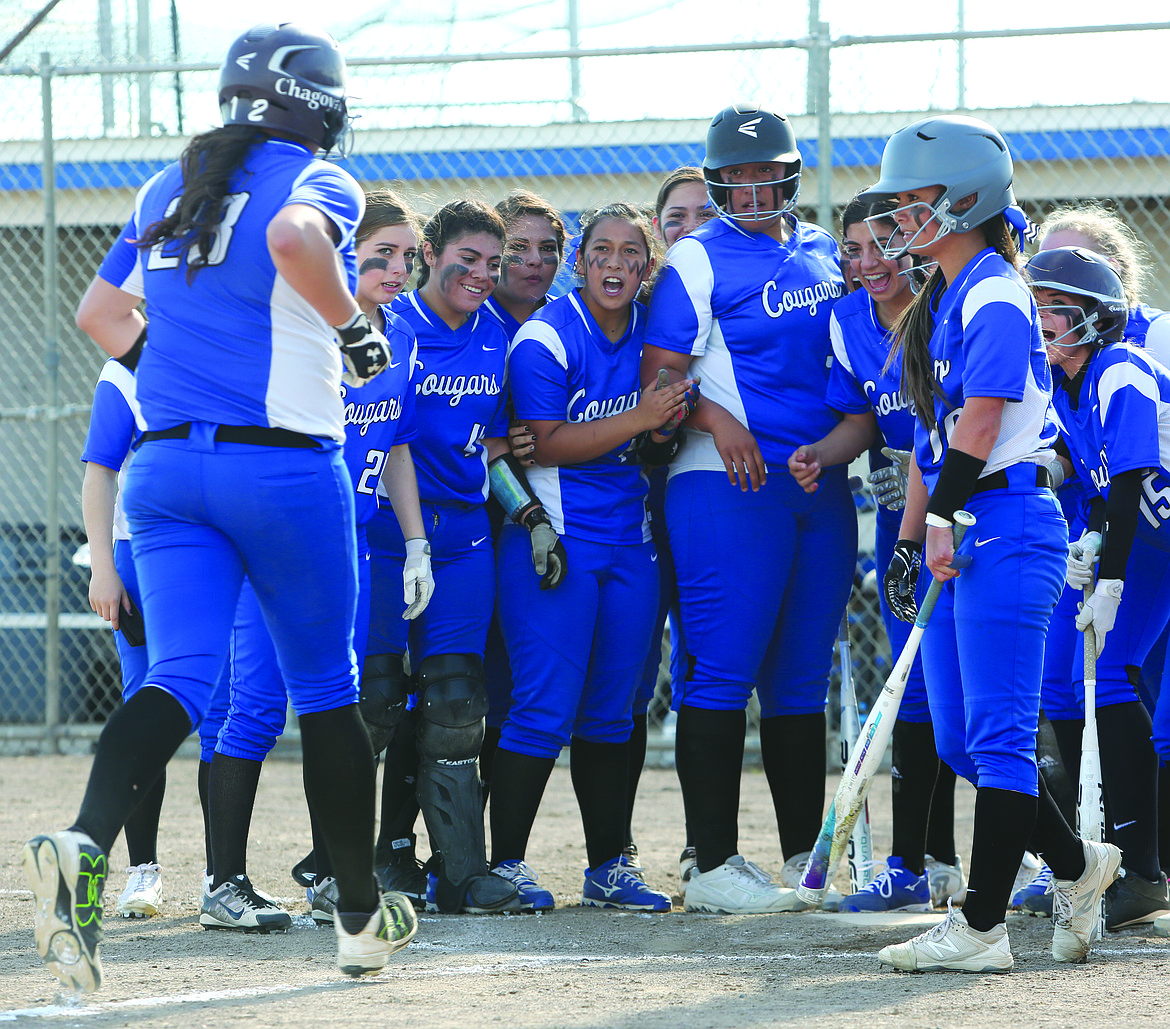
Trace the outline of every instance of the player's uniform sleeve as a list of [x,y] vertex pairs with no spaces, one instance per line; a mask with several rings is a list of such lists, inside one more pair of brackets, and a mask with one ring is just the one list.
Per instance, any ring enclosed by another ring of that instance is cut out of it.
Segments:
[[671,247],[667,257],[668,263],[656,283],[651,297],[645,344],[698,357],[704,355],[712,324],[712,296],[714,288],[714,271],[705,247],[695,239],[684,237]]
[[120,233],[107,253],[98,271],[98,276],[106,282],[126,292],[138,297],[144,297],[144,290],[142,270],[139,262],[140,250],[133,244],[137,234],[136,218],[132,218]]
[[1153,319],[1148,327],[1144,342],[1144,347],[1148,353],[1165,367],[1170,370],[1170,313],[1165,313]]
[[496,346],[505,357],[503,372],[503,381],[498,395],[495,410],[486,427],[485,438],[503,438],[507,436],[509,425],[509,364],[507,357],[510,351],[510,343],[506,330],[493,318],[484,318],[483,324],[491,326],[493,333],[493,339],[498,339]]
[[837,411],[849,413],[865,413],[871,411],[872,407],[854,371],[844,339],[840,324],[835,312],[830,317],[829,331],[833,357],[825,399],[827,405]]
[[522,327],[515,340],[508,362],[512,399],[517,418],[524,420],[567,421],[570,401],[568,375],[568,356],[560,336],[552,326],[545,322],[528,320]]
[[[403,394],[402,407],[395,440],[395,444],[408,443],[416,439],[418,434],[415,397],[414,382],[417,365],[417,339],[403,320],[395,319],[400,322],[405,333],[409,334],[409,374],[407,387]],[[389,326],[390,319],[386,318]]]
[[1158,411],[1159,403],[1158,383],[1151,371],[1136,354],[1127,354],[1124,348],[1117,348],[1121,353],[1111,352],[1101,356],[1110,358],[1110,363],[1104,368],[1097,383],[1098,410],[1111,477],[1126,471],[1160,467]]
[[[1023,284],[1012,278],[996,276],[980,280],[967,292],[962,308],[964,369],[963,376],[963,397],[992,397],[1015,401],[1023,400],[1030,370],[1031,353],[1028,342],[1031,338],[1031,298]],[[1013,345],[1004,346],[1005,339]]]
[[313,161],[298,178],[290,191],[285,205],[304,204],[320,210],[337,228],[340,237],[335,249],[342,251],[351,245],[364,213],[365,202],[364,193],[352,176],[336,165],[323,161]]
[[133,376],[131,372],[114,360],[106,361],[95,389],[88,431],[81,455],[82,462],[97,464],[117,472],[121,469],[130,453],[131,446],[137,434],[145,426],[140,423],[141,415],[135,409]]

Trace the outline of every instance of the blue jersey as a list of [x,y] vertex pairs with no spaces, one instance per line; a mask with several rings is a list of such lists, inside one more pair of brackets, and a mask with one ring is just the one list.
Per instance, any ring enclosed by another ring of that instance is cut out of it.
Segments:
[[1125,334],[1125,341],[1144,347],[1166,367],[1170,369],[1170,313],[1152,308],[1145,304],[1139,303],[1130,309]]
[[[692,356],[689,375],[702,378],[703,395],[724,407],[752,432],[768,465],[785,468],[788,456],[800,444],[824,435],[837,423],[837,416],[824,401],[831,358],[828,326],[832,306],[844,293],[837,243],[823,229],[791,219],[792,233],[783,245],[767,234],[746,232],[728,220],[714,219],[670,247],[667,265],[655,282],[645,343]],[[695,469],[724,471],[724,465],[709,434],[691,430],[670,474]]]
[[[645,324],[644,307],[632,303],[629,327],[619,340],[610,342],[575,291],[543,307],[523,324],[510,349],[508,369],[514,407],[518,418],[580,424],[618,415],[636,406],[640,395],[640,363]],[[627,460],[628,441],[598,457],[578,464],[549,467],[534,466],[528,470],[528,480],[542,502],[557,533],[596,542],[626,544],[647,542],[650,538],[646,507],[647,483],[638,465]]]
[[1023,461],[1045,461],[1057,434],[1050,412],[1052,383],[1034,298],[1016,271],[995,251],[986,247],[964,267],[954,283],[931,299],[935,326],[929,345],[937,382],[943,395],[934,401],[936,425],[928,434],[920,420],[915,428],[915,454],[929,493],[933,493],[953,429],[968,397],[989,397],[1006,399],[998,437],[987,460],[984,476]]
[[412,372],[416,356],[416,344],[413,332],[405,321],[384,307],[385,334],[393,353],[389,366],[373,380],[361,387],[341,386],[346,436],[344,458],[355,488],[355,519],[357,525],[366,525],[374,515],[379,505],[378,497],[386,494],[379,487],[389,451],[399,444],[408,443],[416,437]]
[[137,365],[138,395],[148,428],[161,429],[187,421],[277,427],[341,441],[344,437],[339,389],[342,362],[332,327],[277,273],[267,247],[266,226],[284,205],[305,204],[320,210],[337,228],[339,252],[351,290],[356,287],[353,237],[364,210],[364,196],[354,179],[338,166],[315,159],[305,147],[287,140],[268,139],[256,145],[232,180],[221,224],[205,265],[188,284],[188,251],[173,241],[140,252],[131,242],[171,209],[183,186],[180,165],[172,164],[148,181],[138,193],[135,214],[98,273],[111,284],[146,299],[150,317],[149,344]]
[[82,462],[92,462],[117,472],[119,492],[115,500],[113,516],[113,539],[118,540],[130,539],[130,534],[121,505],[121,490],[133,452],[132,445],[146,428],[136,397],[135,375],[112,357],[104,365],[95,389],[89,427],[81,457]]
[[507,426],[505,367],[508,341],[498,321],[477,311],[454,331],[415,292],[395,297],[390,309],[404,319],[417,336],[417,354],[413,380],[418,423],[424,428],[412,447],[420,498],[427,503],[484,504],[489,492],[485,438],[506,436]]
[[883,371],[892,342],[891,336],[878,322],[872,297],[863,289],[854,291],[836,304],[829,321],[833,360],[825,402],[836,411],[855,414],[873,411],[886,446],[902,450],[912,450],[915,420],[914,404],[901,392],[901,355],[897,355],[889,371]]
[[1170,517],[1170,412],[1170,372],[1132,344],[1113,344],[1090,354],[1075,409],[1068,391],[1062,388],[1055,391],[1053,401],[1077,474],[1091,495],[1107,496],[1111,475],[1142,468],[1154,473],[1147,484],[1140,505],[1144,522],[1152,529],[1160,529]]
[[[482,310],[496,319],[504,330],[509,341],[514,339],[522,323],[513,316],[493,297],[489,297],[482,305]],[[545,297],[544,303],[537,313],[546,305],[555,298],[550,294]]]

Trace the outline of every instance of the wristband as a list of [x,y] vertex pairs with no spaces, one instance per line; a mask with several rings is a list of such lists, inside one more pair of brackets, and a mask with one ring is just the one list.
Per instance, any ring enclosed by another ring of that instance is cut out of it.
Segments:
[[146,342],[147,332],[147,327],[144,325],[139,335],[128,351],[115,359],[130,371],[134,372],[143,351]]
[[638,438],[635,449],[636,456],[641,463],[654,467],[662,466],[670,463],[677,454],[685,438],[685,434],[680,431],[661,441],[654,441],[651,432],[645,432]]
[[928,512],[925,517],[925,524],[929,527],[944,528],[953,526],[953,521],[931,512]]
[[429,541],[425,538],[411,538],[405,540],[406,555],[409,557],[417,553],[430,554],[431,551]]
[[[969,499],[987,462],[950,446],[945,457],[933,492],[927,506],[928,524],[952,525],[955,511],[962,509]],[[928,517],[933,514],[944,520],[939,523],[930,523]]]

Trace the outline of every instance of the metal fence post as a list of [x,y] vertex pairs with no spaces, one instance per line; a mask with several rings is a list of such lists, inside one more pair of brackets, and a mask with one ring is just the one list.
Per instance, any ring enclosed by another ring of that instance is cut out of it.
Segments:
[[810,66],[814,67],[816,99],[818,149],[818,175],[817,218],[819,225],[827,231],[833,232],[832,167],[832,146],[831,89],[830,69],[832,44],[829,22],[818,22],[813,48],[810,52]]
[[46,483],[45,528],[45,723],[50,731],[58,725],[60,718],[60,517],[58,493],[59,485],[59,377],[58,286],[55,159],[53,133],[52,90],[53,67],[48,52],[41,52],[40,59],[43,129],[42,172],[44,205],[43,248],[44,353],[47,417],[45,436],[45,479]]

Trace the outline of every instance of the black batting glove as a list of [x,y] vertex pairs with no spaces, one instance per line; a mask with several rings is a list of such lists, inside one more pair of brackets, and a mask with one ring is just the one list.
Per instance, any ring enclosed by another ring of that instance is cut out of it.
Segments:
[[340,326],[335,326],[345,370],[342,377],[347,385],[359,387],[369,382],[388,366],[392,358],[391,348],[383,333],[373,327],[364,313],[359,310],[350,320]]
[[916,620],[918,611],[915,599],[916,586],[922,562],[922,544],[908,539],[899,539],[895,545],[890,563],[884,578],[884,585],[887,603],[893,614],[901,621],[912,623]]

